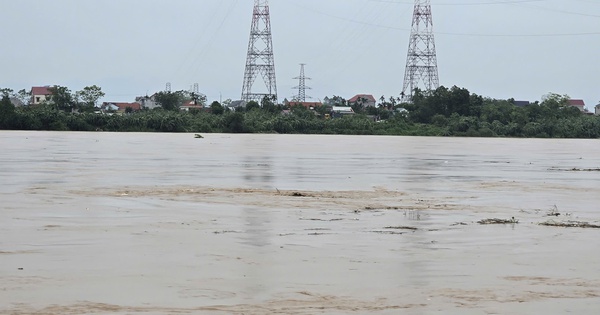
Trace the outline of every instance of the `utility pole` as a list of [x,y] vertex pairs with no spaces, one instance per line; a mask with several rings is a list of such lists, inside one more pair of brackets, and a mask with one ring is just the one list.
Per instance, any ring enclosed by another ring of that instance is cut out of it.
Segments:
[[294,97],[296,101],[301,102],[305,102],[307,97],[308,99],[312,98],[310,96],[306,97],[306,89],[311,89],[310,87],[306,87],[306,80],[310,80],[311,78],[306,77],[304,69],[306,64],[301,63],[303,64],[300,64],[301,68],[300,72],[300,76],[292,79],[299,80],[299,85],[295,87],[292,88],[294,89],[298,89],[298,94]]
[[[277,103],[277,94],[275,70],[270,17],[270,12],[268,0],[255,0],[253,14],[245,71],[242,93],[242,100],[247,102],[252,101],[256,101],[260,103],[265,97],[274,103]],[[259,74],[264,82],[264,90],[260,92],[253,91],[254,84]]]
[[439,88],[439,81],[436,50],[433,31],[433,20],[430,0],[415,0],[414,10],[406,64],[404,83],[401,95],[404,102],[411,102],[413,93],[416,88],[427,92]]

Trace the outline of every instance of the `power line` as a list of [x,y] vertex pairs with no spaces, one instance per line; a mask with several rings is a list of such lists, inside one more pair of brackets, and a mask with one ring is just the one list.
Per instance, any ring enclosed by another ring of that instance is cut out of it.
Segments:
[[[495,5],[505,4],[524,3],[537,2],[548,1],[546,0],[510,0],[508,1],[489,1],[485,2],[465,3],[455,3],[457,2],[449,3],[436,3],[431,6],[464,6]],[[414,3],[410,2],[393,1],[385,0],[368,0],[371,2],[393,3],[398,4],[404,4],[411,5]]]
[[[447,32],[443,32],[435,31],[435,35],[482,37],[556,37],[579,36],[591,36],[600,35],[600,32],[586,32],[564,33],[531,34],[487,34],[469,33]],[[325,12],[303,6],[292,2],[295,5],[309,11],[325,16],[357,24],[386,29],[404,31],[410,31],[410,29],[362,21]],[[545,1],[543,0],[522,0],[520,1],[488,2],[475,3],[478,5],[491,4],[515,4],[527,2],[534,2]],[[377,0],[369,0],[373,2],[408,4],[403,2],[402,3],[393,1]],[[561,12],[567,14],[578,14],[572,12],[548,9],[550,11]],[[461,4],[437,4],[440,5],[476,5],[474,4],[468,4],[465,3]],[[599,17],[600,16],[583,14],[584,16]]]
[[529,4],[530,5],[522,4],[511,4],[515,6],[516,6],[533,8],[547,11],[561,13],[565,14],[581,16],[592,17],[600,18],[600,15],[596,15],[584,13],[574,12],[556,9],[549,8],[537,6]]

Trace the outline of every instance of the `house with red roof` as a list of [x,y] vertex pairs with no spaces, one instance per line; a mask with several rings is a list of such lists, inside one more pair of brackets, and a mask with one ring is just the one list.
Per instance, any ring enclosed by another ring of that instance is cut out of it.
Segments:
[[192,109],[196,109],[201,110],[205,107],[202,104],[194,100],[187,100],[181,105],[180,105],[179,109],[182,111],[189,111]]
[[574,107],[578,108],[581,112],[585,112],[585,103],[583,100],[579,99],[571,99],[568,101],[568,105]]
[[47,102],[51,101],[52,93],[50,90],[53,87],[49,86],[43,86],[39,87],[32,87],[30,95],[31,95],[30,105],[38,105]]
[[375,107],[377,102],[373,95],[367,94],[358,94],[348,100],[348,105],[352,106],[355,105],[362,105],[362,107]]

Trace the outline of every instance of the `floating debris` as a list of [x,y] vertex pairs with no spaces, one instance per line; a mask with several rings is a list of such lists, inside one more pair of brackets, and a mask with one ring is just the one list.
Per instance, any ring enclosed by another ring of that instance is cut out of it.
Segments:
[[313,232],[315,233],[310,233],[307,235],[311,236],[315,236],[330,235],[334,233],[325,233]]
[[572,168],[574,169],[570,169],[569,171],[578,172],[600,172],[600,168],[594,168],[596,169],[592,168],[588,169]]
[[486,219],[478,221],[477,223],[484,225],[489,224],[518,224],[519,222],[518,220],[513,217],[512,218],[508,220],[502,219],[492,218],[494,219]]
[[195,138],[200,139],[205,138],[203,136],[199,134],[195,134]]
[[384,229],[391,230],[410,230],[415,231],[419,229],[415,227],[403,226],[396,226],[398,227],[392,226],[389,226],[384,228]]
[[388,231],[370,231],[373,233],[389,235],[402,235],[406,233],[404,232]]
[[457,222],[451,225],[452,226],[456,226],[461,225],[465,226],[469,224],[462,222]]
[[549,221],[541,223],[538,225],[556,227],[577,228],[589,228],[600,229],[600,225],[593,224],[587,223],[589,222],[574,221],[556,222],[558,221],[549,220]]
[[400,210],[400,208],[398,207],[394,207],[390,206],[386,207],[377,207],[367,206],[363,209],[367,211],[374,210]]
[[243,233],[239,231],[227,230],[223,230],[225,231],[214,231],[213,234],[221,234],[238,233]]
[[559,211],[557,206],[555,205],[554,204],[553,208],[548,211],[546,215],[549,216],[555,216],[557,217],[561,215],[561,213]]
[[561,168],[555,167],[553,167],[548,170],[553,171],[558,171],[577,172],[600,172],[600,168],[578,168],[576,167],[568,169]]
[[310,218],[300,218],[300,220],[307,221],[322,221],[326,222],[341,221],[345,219],[341,218],[328,219]]

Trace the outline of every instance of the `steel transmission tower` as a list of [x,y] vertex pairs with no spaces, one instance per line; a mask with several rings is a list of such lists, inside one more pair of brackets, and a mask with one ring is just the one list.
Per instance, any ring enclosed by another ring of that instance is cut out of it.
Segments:
[[424,91],[436,90],[439,86],[439,81],[436,51],[434,38],[432,13],[430,0],[415,0],[413,19],[406,64],[404,83],[402,93],[403,101],[410,102],[414,90],[417,88]]
[[[256,101],[260,103],[264,97],[270,98],[273,102],[277,103],[277,94],[275,70],[269,7],[268,0],[255,0],[254,5],[253,16],[248,49],[242,93],[242,100],[247,101]],[[256,80],[260,74],[264,83],[265,91],[258,93],[253,91],[253,87]]]
[[304,69],[306,64],[300,64],[301,67],[300,76],[292,79],[299,80],[299,85],[295,87],[292,88],[294,89],[298,89],[298,94],[294,97],[296,101],[301,102],[305,102],[307,97],[308,99],[312,98],[310,96],[306,97],[306,89],[310,89],[312,88],[306,86],[306,80],[310,80],[311,78],[306,77]]

